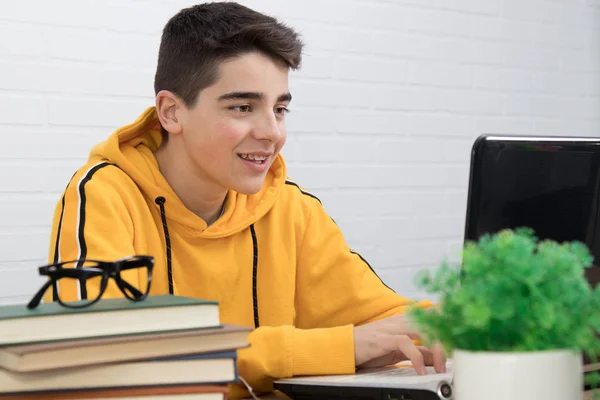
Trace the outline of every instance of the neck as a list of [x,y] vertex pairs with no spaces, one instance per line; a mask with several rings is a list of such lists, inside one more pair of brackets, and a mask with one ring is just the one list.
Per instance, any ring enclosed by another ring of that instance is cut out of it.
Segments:
[[176,194],[186,207],[205,221],[207,225],[210,225],[218,219],[221,213],[227,192],[227,189],[214,183],[187,159],[179,155],[183,153],[175,151],[174,144],[169,141],[158,149],[155,154],[159,167],[160,171]]

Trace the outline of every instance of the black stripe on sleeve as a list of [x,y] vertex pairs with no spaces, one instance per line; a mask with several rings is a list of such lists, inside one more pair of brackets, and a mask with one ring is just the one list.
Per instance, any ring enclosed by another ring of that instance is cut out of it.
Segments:
[[[84,260],[87,255],[87,247],[84,234],[86,217],[86,205],[85,184],[90,181],[95,173],[102,168],[113,164],[107,162],[103,162],[95,166],[89,170],[84,178],[79,182],[78,191],[80,199],[79,219],[78,230],[79,254],[79,261],[76,267],[81,268]],[[80,281],[81,299],[87,299],[87,289],[85,285],[85,281]]]
[[393,292],[395,293],[395,291],[388,286],[377,274],[369,263],[357,252],[353,250],[350,250],[351,253],[358,256],[368,267],[375,276],[380,280],[382,284]]
[[[65,206],[65,200],[66,192],[70,185],[76,173],[71,177],[68,183],[63,194],[61,201],[61,211],[58,225],[57,230],[55,243],[54,254],[52,259],[54,264],[60,262],[59,253],[60,255],[60,239]],[[53,301],[58,301],[58,295],[57,291],[59,286],[54,284],[52,292]]]
[[296,183],[292,181],[287,180],[286,179],[285,184],[289,185],[294,186],[303,194],[313,198],[317,200],[318,202],[322,204],[319,198],[312,194],[304,190]]
[[53,263],[57,263],[60,261],[59,259],[60,239],[62,227],[65,205],[65,200],[66,192],[70,185],[76,173],[71,177],[68,183],[63,194],[61,201],[61,210],[58,227],[57,228],[57,232],[55,244],[55,248],[53,258]]

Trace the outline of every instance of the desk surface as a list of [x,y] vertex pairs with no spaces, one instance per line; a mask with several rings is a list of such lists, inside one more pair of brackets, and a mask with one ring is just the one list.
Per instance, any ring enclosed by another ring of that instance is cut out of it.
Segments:
[[[276,393],[278,394],[271,394],[263,396],[260,397],[261,400],[289,400],[289,397],[286,396],[280,393]],[[596,391],[588,391],[583,394],[583,396],[582,400],[593,400],[594,393],[598,392],[599,393],[600,393],[600,389]],[[249,399],[251,400],[251,398],[247,398]]]

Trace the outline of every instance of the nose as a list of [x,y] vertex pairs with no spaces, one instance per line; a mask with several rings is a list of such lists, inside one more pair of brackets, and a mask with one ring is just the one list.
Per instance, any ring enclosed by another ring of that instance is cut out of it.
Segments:
[[281,123],[277,119],[274,113],[270,113],[263,116],[260,120],[255,127],[254,131],[254,135],[257,139],[262,140],[267,140],[273,142],[278,142],[281,138],[283,136]]

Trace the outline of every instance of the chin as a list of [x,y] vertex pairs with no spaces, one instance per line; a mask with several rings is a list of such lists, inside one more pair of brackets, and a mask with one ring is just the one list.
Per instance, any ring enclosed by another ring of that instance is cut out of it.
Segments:
[[234,184],[233,190],[240,194],[251,195],[258,193],[262,188],[264,184],[264,179],[259,182],[253,183],[255,182],[249,182],[239,183],[235,185]]

